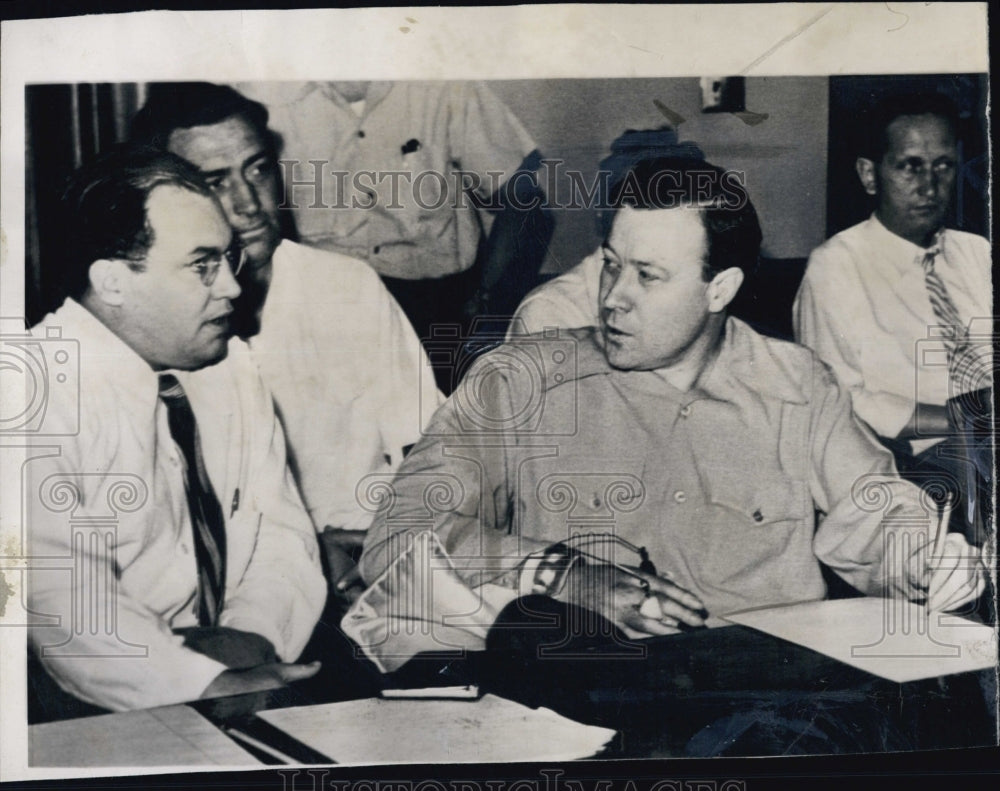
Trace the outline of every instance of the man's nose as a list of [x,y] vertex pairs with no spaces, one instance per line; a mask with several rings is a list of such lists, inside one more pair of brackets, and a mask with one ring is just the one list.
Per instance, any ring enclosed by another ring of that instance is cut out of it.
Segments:
[[936,197],[940,188],[940,175],[936,172],[934,168],[927,168],[925,172],[921,175],[918,183],[918,187],[920,194],[928,197]]
[[212,296],[216,299],[224,299],[235,300],[241,293],[241,288],[236,279],[232,269],[228,261],[224,259],[221,265],[217,276],[212,285]]
[[631,304],[630,288],[631,284],[631,279],[626,268],[622,268],[614,277],[603,299],[603,306],[608,309],[626,310]]
[[232,190],[231,199],[234,212],[241,215],[255,215],[260,209],[261,205],[256,190],[253,185],[243,179],[238,179]]

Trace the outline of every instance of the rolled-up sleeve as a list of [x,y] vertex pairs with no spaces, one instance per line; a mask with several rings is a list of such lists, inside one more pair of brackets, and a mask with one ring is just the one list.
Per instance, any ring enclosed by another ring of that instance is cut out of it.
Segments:
[[[448,87],[451,93],[450,109],[451,113],[449,133],[452,147],[450,154],[466,170],[477,174],[479,187],[478,192],[483,199],[488,198],[491,189],[501,186],[518,170],[524,160],[536,147],[535,142],[515,115],[499,98],[485,82],[455,82]],[[493,180],[498,174],[499,182]]]

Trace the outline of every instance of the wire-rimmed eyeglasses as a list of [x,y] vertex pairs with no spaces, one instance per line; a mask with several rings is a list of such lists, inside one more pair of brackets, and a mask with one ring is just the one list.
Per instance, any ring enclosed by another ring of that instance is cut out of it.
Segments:
[[232,244],[229,248],[217,254],[207,256],[198,262],[203,268],[198,272],[204,286],[211,286],[217,278],[224,259],[228,264],[234,277],[239,275],[247,261],[247,252],[244,247]]

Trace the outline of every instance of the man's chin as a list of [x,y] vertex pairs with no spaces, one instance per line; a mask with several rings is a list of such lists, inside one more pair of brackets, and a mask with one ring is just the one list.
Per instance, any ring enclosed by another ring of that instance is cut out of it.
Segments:
[[222,361],[228,356],[229,346],[229,335],[218,345],[208,350],[197,360],[192,362],[191,366],[186,366],[183,370],[197,370],[214,365]]
[[280,237],[265,237],[261,239],[253,241],[244,248],[247,258],[247,268],[253,270],[269,264],[280,241]]
[[621,370],[630,370],[636,367],[636,363],[628,353],[621,349],[617,349],[611,344],[606,344],[605,349],[606,359],[611,367]]
[[914,235],[919,235],[924,236],[936,233],[944,224],[945,216],[943,212],[927,212],[913,211],[910,220]]

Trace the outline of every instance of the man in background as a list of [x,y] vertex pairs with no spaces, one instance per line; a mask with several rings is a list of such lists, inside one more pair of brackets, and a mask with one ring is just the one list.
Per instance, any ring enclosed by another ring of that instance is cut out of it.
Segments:
[[[795,336],[832,367],[842,385],[850,392],[855,413],[894,451],[901,472],[921,482],[942,481],[957,494],[970,469],[948,439],[961,429],[947,405],[957,397],[992,385],[990,244],[982,237],[945,227],[945,219],[954,195],[958,162],[957,113],[951,101],[940,94],[914,94],[888,97],[873,112],[870,132],[855,166],[865,192],[877,201],[871,218],[836,235],[812,252],[794,307]],[[971,319],[986,317],[986,339],[969,334]],[[962,513],[975,486],[963,486]]]
[[358,491],[367,475],[393,471],[441,401],[425,354],[408,321],[373,269],[360,259],[282,239],[280,210],[282,187],[274,139],[268,128],[268,110],[228,87],[202,83],[162,83],[150,85],[148,99],[131,124],[133,139],[167,149],[195,166],[221,203],[238,244],[248,259],[241,281],[245,294],[236,304],[239,332],[247,341],[263,379],[272,392],[289,442],[289,461],[316,529],[320,532],[333,584],[353,568],[353,556],[372,517]]
[[[298,83],[239,83],[238,89],[269,107],[273,127],[283,138],[283,163],[297,230],[305,243],[369,261],[411,321],[421,341],[432,338],[434,325],[461,325],[474,316],[509,316],[536,281],[552,228],[541,208],[544,197],[535,177],[542,156],[524,126],[485,83],[437,81],[358,82],[335,81]],[[441,389],[448,394],[455,385],[449,361],[435,364]]]

